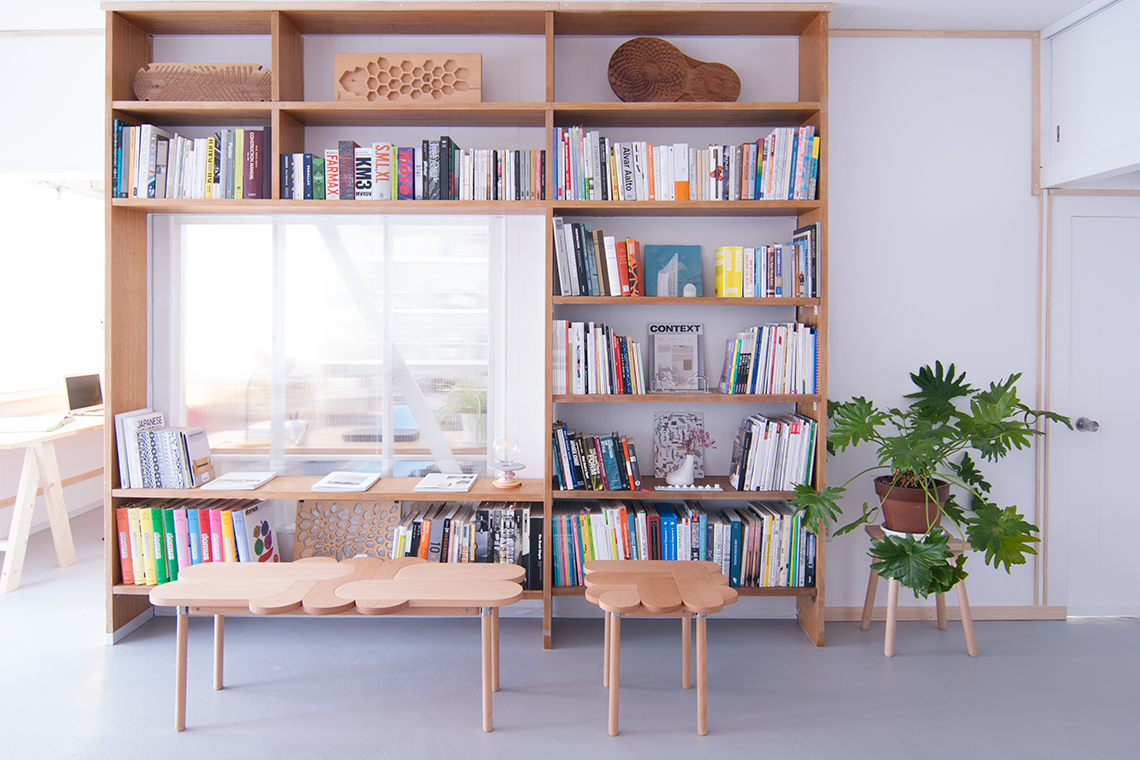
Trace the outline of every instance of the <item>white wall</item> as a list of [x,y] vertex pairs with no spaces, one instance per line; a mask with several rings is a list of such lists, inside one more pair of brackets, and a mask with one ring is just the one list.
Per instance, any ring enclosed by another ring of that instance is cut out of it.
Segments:
[[[1031,41],[1023,39],[945,39],[832,37],[830,53],[830,227],[829,244],[830,314],[829,397],[840,401],[858,394],[886,405],[903,405],[903,395],[914,390],[907,375],[925,364],[953,362],[976,386],[1022,371],[1021,398],[1033,405],[1037,374],[1037,201],[1031,189]],[[868,570],[867,539],[862,533],[832,540],[828,546],[827,606],[862,606]],[[1027,605],[1033,602],[1033,574],[1027,566],[1012,575],[986,568],[976,554],[970,564],[969,596],[975,605]],[[1018,504],[1024,514],[1032,514],[1035,496],[1033,454],[1020,451],[997,466],[981,463],[1000,505]],[[829,461],[828,484],[838,485],[874,462],[873,451],[857,449]],[[851,485],[845,503],[851,516],[874,495],[867,476]]]

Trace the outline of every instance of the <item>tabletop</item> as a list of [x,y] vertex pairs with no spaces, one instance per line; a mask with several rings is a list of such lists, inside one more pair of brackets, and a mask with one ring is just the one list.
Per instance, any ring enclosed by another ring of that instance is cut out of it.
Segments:
[[[23,448],[46,442],[64,438],[78,433],[101,428],[103,424],[103,417],[86,417],[71,417],[62,425],[52,430],[5,432],[4,423],[6,419],[11,421],[32,419],[30,418],[0,418],[0,449],[12,449]],[[47,420],[47,416],[34,418]],[[62,419],[65,415],[59,415],[55,417]]]
[[721,611],[725,605],[736,603],[738,592],[729,586],[729,579],[722,574],[720,566],[712,562],[674,561],[651,560],[631,561],[600,560],[587,562],[584,566],[585,574],[586,598],[608,612],[627,614],[641,610],[654,614],[671,614],[684,610],[697,614],[711,614]]

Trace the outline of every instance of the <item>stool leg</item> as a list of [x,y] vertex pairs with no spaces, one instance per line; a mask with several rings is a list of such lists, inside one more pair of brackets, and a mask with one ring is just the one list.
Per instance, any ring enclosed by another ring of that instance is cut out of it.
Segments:
[[894,656],[897,615],[898,599],[900,583],[897,579],[892,578],[888,580],[888,599],[884,653],[888,657]]
[[178,607],[177,612],[176,641],[176,672],[175,695],[175,725],[176,731],[182,732],[185,727],[186,686],[188,626],[188,611],[186,607]]
[[620,638],[621,616],[617,613],[610,613],[611,621],[611,628],[610,635],[612,651],[610,656],[609,679],[609,704],[608,727],[609,736],[618,736],[620,672]]
[[692,634],[691,629],[690,616],[684,614],[681,616],[682,630],[682,684],[684,689],[692,689]]
[[214,689],[219,690],[223,689],[224,634],[224,615],[214,615]]
[[612,626],[610,613],[603,611],[604,621],[604,641],[603,664],[603,687],[609,688],[610,668]]
[[947,617],[945,595],[942,593],[936,593],[936,605],[938,628],[941,630],[947,630]]
[[977,656],[979,652],[976,641],[971,611],[964,582],[960,581],[956,586],[963,628],[966,640],[968,653],[972,656]]
[[492,717],[492,650],[493,624],[489,608],[483,607],[481,612],[482,662],[482,688],[483,728],[484,732],[491,732],[493,728]]
[[697,714],[698,725],[697,730],[699,735],[704,736],[708,734],[707,675],[707,639],[706,614],[697,614],[696,619],[697,679]]
[[499,666],[500,666],[499,649],[499,608],[493,606],[491,615],[492,619],[492,634],[493,638],[492,651],[492,690],[497,693],[500,689]]
[[861,630],[868,630],[870,626],[879,576],[875,570],[871,570],[870,572],[861,622]]

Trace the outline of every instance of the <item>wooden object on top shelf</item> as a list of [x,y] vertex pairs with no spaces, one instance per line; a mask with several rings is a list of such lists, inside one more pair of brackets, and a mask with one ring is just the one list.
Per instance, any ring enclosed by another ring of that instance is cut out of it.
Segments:
[[687,56],[671,43],[656,37],[638,37],[621,44],[610,57],[608,68],[608,78],[612,91],[624,102],[668,102],[685,101],[708,102],[735,102],[741,93],[740,79],[734,70],[724,64],[703,62]]
[[379,105],[394,103],[481,103],[481,53],[441,53],[399,54],[334,54],[334,100],[344,102],[367,102]]
[[218,102],[269,101],[272,96],[272,73],[258,64],[152,63],[138,70],[133,81],[134,95],[141,101],[195,101]]

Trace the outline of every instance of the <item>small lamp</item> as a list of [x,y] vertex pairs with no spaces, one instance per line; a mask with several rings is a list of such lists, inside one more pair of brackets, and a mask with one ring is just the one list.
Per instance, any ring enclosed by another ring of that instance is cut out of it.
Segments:
[[495,468],[498,472],[498,477],[493,482],[494,487],[502,489],[513,489],[521,486],[521,481],[514,474],[519,470],[524,469],[525,465],[518,463],[519,451],[519,442],[516,436],[508,434],[498,437],[493,444],[493,454],[495,458]]

